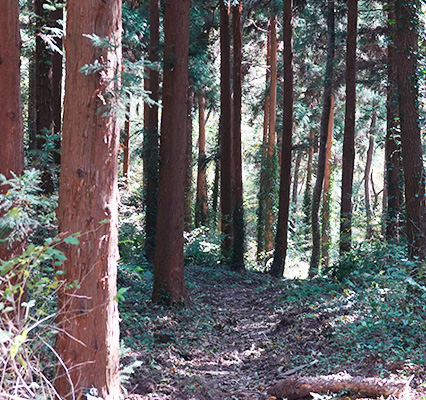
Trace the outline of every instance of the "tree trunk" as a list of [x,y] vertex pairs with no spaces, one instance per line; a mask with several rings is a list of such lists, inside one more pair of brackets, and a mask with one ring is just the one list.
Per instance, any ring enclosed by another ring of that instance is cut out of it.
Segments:
[[354,171],[355,149],[355,123],[356,101],[356,49],[358,6],[358,0],[348,0],[348,17],[347,40],[346,73],[346,97],[345,120],[343,151],[342,182],[341,207],[340,218],[340,256],[344,257],[346,253],[351,251],[352,212],[353,173]]
[[299,178],[300,166],[303,154],[302,151],[299,151],[296,157],[295,162],[295,166],[293,178],[292,202],[295,206],[296,207],[297,206],[298,198],[298,184]]
[[370,184],[370,180],[371,168],[373,159],[374,151],[374,133],[376,125],[377,119],[377,111],[376,109],[377,105],[373,103],[373,107],[371,123],[369,133],[369,148],[368,146],[366,165],[364,179],[365,199],[367,230],[366,238],[369,240],[373,237],[373,232],[371,222],[372,217],[371,204]]
[[[144,178],[145,194],[144,198],[145,212],[145,244],[144,249],[146,258],[150,265],[154,263],[156,237],[157,209],[158,185],[159,153],[158,116],[158,107],[156,103],[150,104],[152,106],[144,105]],[[158,102],[159,98],[159,68],[157,64],[159,60],[158,50],[159,44],[159,16],[160,0],[150,0],[150,30],[149,53],[149,62],[155,65],[148,70],[147,90],[151,92],[150,97],[154,102]]]
[[221,92],[220,101],[221,105],[220,122],[220,155],[221,159],[220,176],[220,184],[221,188],[220,192],[221,200],[221,232],[223,236],[222,245],[222,256],[225,262],[230,262],[230,258],[232,250],[232,212],[233,208],[232,195],[232,136],[231,113],[231,79],[229,18],[230,10],[229,2],[226,4],[221,1],[220,10],[220,37],[221,59]]
[[284,271],[287,249],[288,222],[289,214],[290,191],[291,175],[291,163],[293,119],[293,0],[284,0],[283,11],[284,65],[284,87],[283,91],[284,97],[283,111],[282,162],[280,174],[279,209],[277,228],[276,233],[274,258],[271,270],[271,275],[278,277],[282,277]]
[[[14,174],[18,176],[22,174],[24,166],[23,137],[23,128],[21,104],[20,73],[20,48],[21,46],[19,24],[19,4],[14,0],[7,0],[3,5],[0,15],[0,37],[8,39],[0,40],[0,97],[2,106],[0,108],[0,136],[2,144],[0,147],[0,172],[8,179],[12,178]],[[0,260],[6,260],[20,253],[23,247],[23,243],[17,243],[10,248],[5,244],[0,245]],[[8,186],[0,186],[0,193],[4,194],[8,191]]]
[[184,277],[183,239],[184,221],[184,196],[188,123],[188,60],[190,0],[168,0],[165,7],[164,22],[165,40],[164,57],[163,106],[161,126],[160,166],[158,202],[157,238],[155,256],[153,301],[165,304],[185,303],[188,297]]
[[206,225],[208,221],[207,187],[206,169],[207,165],[206,160],[206,136],[205,127],[206,123],[205,116],[205,98],[203,93],[198,94],[199,125],[199,135],[198,148],[199,146],[198,163],[197,188],[196,205],[195,225],[197,227]]
[[[402,214],[401,209],[402,186],[401,182],[402,178],[401,163],[401,151],[400,142],[398,139],[399,118],[397,86],[397,68],[394,41],[394,24],[388,23],[389,34],[388,53],[388,74],[387,97],[387,128],[385,146],[385,186],[386,190],[385,205],[385,212],[386,238],[389,244],[399,240],[400,231],[402,223],[401,218]],[[394,7],[392,3],[389,7],[389,21],[395,21]]]
[[242,172],[241,135],[241,112],[242,90],[242,77],[241,73],[242,61],[242,33],[241,22],[242,0],[237,5],[232,8],[233,48],[234,55],[233,60],[233,109],[234,113],[233,124],[233,137],[232,141],[234,182],[233,185],[233,234],[232,270],[244,270],[244,242],[245,238],[244,229],[243,191]]
[[268,134],[270,111],[269,113],[270,105],[270,96],[269,92],[270,84],[271,48],[270,43],[271,33],[269,29],[267,36],[266,51],[267,49],[266,66],[266,85],[265,89],[264,112],[263,128],[262,147],[262,156],[260,166],[259,193],[258,198],[259,204],[258,208],[257,231],[257,260],[260,262],[264,252],[264,242],[266,210],[265,203],[268,195],[265,186],[267,171],[267,156]]
[[274,195],[273,195],[275,187],[274,182],[275,173],[276,125],[276,114],[277,92],[277,34],[276,30],[277,22],[276,14],[270,17],[271,37],[271,60],[270,101],[270,105],[269,110],[270,114],[269,119],[269,130],[267,152],[267,164],[265,186],[266,186],[265,191],[266,196],[265,207],[266,214],[265,221],[265,251],[269,252],[273,250],[274,244],[273,228],[274,222],[273,205],[274,207]]
[[331,196],[330,185],[331,187],[332,164],[332,149],[334,125],[334,95],[332,94],[330,111],[326,149],[326,159],[324,175],[323,196],[322,223],[322,250],[321,254],[322,262],[322,268],[327,268],[329,264],[330,231],[330,216]]
[[328,134],[329,117],[330,115],[333,86],[334,55],[335,53],[335,23],[334,0],[328,0],[326,13],[327,25],[327,57],[324,87],[324,97],[322,114],[321,118],[320,135],[320,141],[317,171],[317,177],[313,191],[312,202],[312,230],[313,234],[312,249],[309,272],[309,277],[313,277],[318,273],[320,257],[320,233],[319,212],[324,176],[326,157],[326,146]]
[[397,76],[399,100],[399,110],[403,165],[405,184],[405,192],[407,219],[407,227],[406,232],[408,239],[410,257],[422,260],[426,259],[425,183],[418,106],[417,57],[417,29],[418,19],[416,2],[404,0],[397,0],[395,6],[396,23],[395,42],[396,46],[395,59],[397,67]]
[[185,180],[184,187],[185,185],[184,208],[184,230],[189,233],[192,229],[192,207],[193,185],[193,175],[192,164],[193,160],[192,149],[192,131],[193,127],[192,122],[192,112],[194,101],[194,93],[192,89],[188,87],[187,115],[187,124],[186,147],[186,165]]
[[123,175],[125,182],[126,187],[128,188],[129,182],[129,171],[130,149],[130,122],[131,104],[130,106],[131,99],[129,95],[128,99],[128,103],[126,106],[125,120],[124,129],[124,139],[123,148],[124,146],[123,153]]
[[[119,320],[116,296],[116,283],[118,252],[118,183],[118,156],[120,128],[116,113],[118,106],[115,96],[110,95],[119,91],[119,80],[114,79],[121,71],[121,0],[105,0],[101,5],[83,0],[68,1],[67,12],[67,33],[65,44],[67,54],[62,156],[59,204],[57,212],[61,237],[79,233],[80,245],[62,244],[62,250],[67,257],[61,267],[65,272],[64,278],[72,286],[59,292],[57,352],[61,358],[55,387],[61,397],[68,397],[73,390],[77,399],[83,398],[85,392],[93,387],[97,389],[101,398],[105,400],[114,400],[120,397],[119,360]],[[99,47],[82,35],[91,33],[114,42],[115,47]],[[102,71],[86,75],[79,71],[82,66],[92,63],[96,60],[103,64]],[[62,361],[67,369],[66,373],[62,367]]]
[[305,225],[304,229],[308,235],[308,240],[310,240],[311,234],[310,232],[312,211],[312,176],[312,169],[315,139],[315,133],[312,128],[310,132],[309,144],[309,148],[307,166],[307,171],[305,189],[303,201],[304,220],[303,220]]

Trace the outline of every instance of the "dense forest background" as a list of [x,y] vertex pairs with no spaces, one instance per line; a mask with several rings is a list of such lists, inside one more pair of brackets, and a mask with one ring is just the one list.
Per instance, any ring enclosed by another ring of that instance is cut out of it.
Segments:
[[312,392],[335,392],[359,397],[424,396],[426,224],[424,154],[425,76],[424,6],[423,1],[321,0],[67,0],[5,0],[0,17],[0,178],[0,399],[81,399],[156,398],[160,399],[303,398],[295,381],[272,387],[278,379],[313,374]]

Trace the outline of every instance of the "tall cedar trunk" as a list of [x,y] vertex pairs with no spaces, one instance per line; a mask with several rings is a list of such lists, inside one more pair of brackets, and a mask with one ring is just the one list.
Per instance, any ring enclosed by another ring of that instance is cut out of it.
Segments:
[[35,148],[37,152],[36,159],[36,163],[42,172],[42,188],[45,194],[51,194],[55,190],[51,169],[50,154],[46,154],[46,143],[50,140],[54,130],[53,105],[53,69],[52,58],[53,54],[44,37],[45,33],[44,28],[50,24],[49,11],[43,7],[47,0],[35,0],[36,28],[35,79],[36,89],[36,143]]
[[[385,206],[386,214],[385,218],[386,232],[386,238],[388,242],[394,242],[399,240],[401,224],[401,198],[402,194],[401,185],[401,151],[400,142],[398,139],[399,129],[398,118],[397,72],[394,41],[393,37],[394,31],[394,24],[389,23],[388,27],[389,33],[388,54],[388,74],[387,97],[387,129],[385,145],[385,160],[386,202]],[[389,5],[389,21],[395,21],[395,16],[393,6]]]
[[28,148],[33,151],[36,150],[36,118],[37,114],[36,107],[36,79],[35,56],[35,51],[32,51],[29,61],[29,65],[28,96],[28,107],[27,111],[28,125],[28,141],[29,139]]
[[303,154],[300,150],[296,156],[293,180],[292,202],[295,206],[297,206],[298,196],[298,184],[299,178],[300,166]]
[[159,154],[158,115],[158,108],[157,103],[159,99],[159,69],[157,65],[159,58],[158,52],[159,42],[159,16],[160,0],[150,0],[150,29],[149,52],[149,62],[155,65],[148,70],[147,90],[150,92],[150,97],[154,102],[151,106],[145,105],[144,110],[144,178],[145,194],[144,198],[145,212],[145,255],[147,260],[150,264],[154,263],[156,236],[157,210],[158,184]]
[[371,239],[373,234],[371,222],[372,217],[371,204],[370,184],[370,180],[371,168],[373,159],[374,151],[374,133],[376,125],[377,119],[377,113],[376,104],[373,103],[373,108],[370,129],[368,134],[369,138],[369,148],[368,146],[366,165],[364,177],[365,201],[367,229],[366,235],[367,239]]
[[279,209],[275,243],[275,250],[273,263],[270,271],[273,276],[280,277],[283,275],[287,250],[287,241],[289,210],[290,194],[291,172],[292,131],[293,127],[293,30],[293,0],[284,0],[283,11],[284,65],[284,87],[283,91],[284,97],[283,111],[282,162],[280,174]]
[[[55,151],[53,155],[53,159],[56,165],[59,166],[61,159],[60,155],[61,149],[61,142],[60,138],[62,127],[62,90],[63,68],[63,55],[57,50],[55,50],[52,55],[52,102],[53,122],[54,124],[53,129],[55,146]],[[57,4],[57,8],[53,11],[52,11],[50,16],[53,27],[60,29],[62,26],[58,21],[63,20],[63,4]],[[62,37],[57,37],[53,39],[56,47],[61,51],[63,47],[63,41]]]
[[[15,0],[7,0],[3,5],[0,15],[0,37],[8,39],[0,40],[0,97],[2,106],[0,108],[0,136],[2,144],[0,147],[0,173],[4,175],[9,179],[14,176],[11,174],[21,175],[24,167],[23,138],[23,128],[21,104],[20,77],[20,52],[19,5]],[[21,243],[17,243],[11,247],[8,247],[4,244],[0,246],[0,260],[6,260],[20,253],[23,247]],[[8,189],[6,186],[0,186],[0,193],[5,194]]]
[[271,39],[271,75],[270,86],[269,129],[267,153],[267,162],[265,186],[265,192],[266,196],[265,207],[266,214],[265,221],[265,251],[269,252],[273,250],[273,230],[274,218],[273,209],[274,198],[273,194],[274,190],[274,180],[276,137],[276,114],[277,92],[277,34],[276,30],[277,22],[277,18],[274,14],[270,19]]
[[234,6],[232,10],[233,44],[233,106],[233,137],[232,141],[233,163],[233,176],[234,180],[233,185],[233,235],[232,267],[235,271],[244,269],[244,242],[245,238],[244,231],[243,191],[242,172],[241,135],[241,119],[242,79],[241,71],[242,63],[242,33],[241,22],[242,0],[240,0],[238,5]]
[[184,203],[187,138],[188,82],[188,62],[189,28],[190,0],[168,0],[165,7],[164,20],[165,43],[164,55],[163,108],[161,126],[160,166],[158,200],[157,238],[155,253],[154,280],[153,301],[167,304],[176,303],[183,303],[187,301],[187,292],[184,279],[183,239],[184,221]]
[[194,93],[192,89],[188,87],[187,115],[187,125],[186,148],[186,161],[185,184],[184,217],[184,228],[186,232],[190,232],[192,229],[192,202],[193,190],[192,183],[193,177],[192,164],[193,160],[192,151],[192,113],[194,98]]
[[334,95],[332,94],[327,138],[326,151],[326,159],[324,175],[323,194],[322,223],[322,236],[321,251],[322,267],[327,268],[329,264],[330,231],[330,219],[331,193],[330,189],[331,185],[332,165],[332,149],[334,125]]
[[220,101],[221,105],[220,122],[220,155],[221,159],[220,174],[221,217],[221,232],[223,236],[222,247],[222,256],[225,262],[229,262],[232,250],[232,212],[233,208],[232,195],[232,136],[231,113],[231,78],[229,17],[230,11],[229,4],[221,2],[220,11],[220,37],[221,59],[221,90]]
[[[118,253],[118,183],[118,155],[120,126],[116,113],[118,106],[112,93],[118,93],[120,80],[114,80],[121,73],[121,0],[105,0],[101,5],[83,0],[69,0],[67,6],[66,73],[61,173],[58,210],[59,230],[62,238],[80,232],[79,245],[63,244],[62,249],[67,258],[61,268],[66,271],[64,277],[69,284],[77,281],[79,285],[59,292],[57,351],[67,369],[67,374],[60,364],[55,386],[60,396],[67,397],[73,389],[77,398],[81,398],[92,386],[98,389],[100,397],[106,400],[116,400],[120,394],[119,363],[119,320],[117,303],[115,299]],[[89,32],[115,43],[114,47],[96,47],[89,38],[82,37]],[[97,60],[104,65],[102,71],[87,75],[80,73],[80,68]]]
[[199,124],[198,156],[198,166],[197,183],[196,206],[195,224],[197,227],[206,225],[208,221],[207,187],[206,166],[207,168],[206,155],[206,136],[205,127],[206,123],[205,114],[205,98],[203,93],[199,93],[198,98]]
[[397,69],[397,77],[399,100],[399,110],[403,165],[405,184],[405,192],[407,219],[406,231],[409,243],[410,257],[417,257],[421,260],[425,260],[426,254],[425,188],[424,171],[420,131],[418,105],[417,62],[417,29],[418,19],[416,2],[404,0],[397,0],[395,5],[396,25],[394,38],[396,47],[395,58]]
[[315,133],[312,128],[310,132],[309,143],[309,147],[307,165],[307,171],[305,188],[303,200],[304,222],[306,228],[305,228],[309,241],[310,237],[311,218],[312,210],[312,197],[311,193],[312,189],[312,169],[315,139]]
[[124,127],[124,132],[123,155],[123,175],[125,183],[127,187],[129,183],[129,171],[130,149],[130,119],[131,107],[130,103],[131,99],[128,96],[128,103],[126,106],[125,120]]
[[313,191],[312,202],[312,252],[309,271],[309,277],[313,277],[318,273],[320,257],[320,234],[319,211],[324,176],[326,157],[326,146],[328,134],[328,129],[333,87],[334,53],[335,55],[335,23],[334,0],[328,0],[326,13],[327,25],[327,57],[324,87],[324,96],[320,130],[320,141],[317,171],[317,177]]
[[259,192],[258,197],[259,202],[257,220],[257,260],[260,261],[264,252],[265,215],[266,213],[266,209],[265,204],[268,193],[266,191],[265,184],[267,172],[267,154],[268,134],[270,111],[269,113],[270,105],[270,96],[269,92],[270,84],[270,76],[271,54],[270,38],[271,34],[270,30],[268,30],[266,46],[267,53],[266,60],[266,82],[264,106],[263,134],[262,139],[262,155],[260,167]]
[[346,97],[345,122],[343,148],[342,182],[340,224],[340,255],[343,256],[351,250],[352,212],[353,175],[354,171],[355,149],[355,123],[356,101],[356,49],[358,6],[358,0],[348,0],[348,17],[347,40],[346,71]]

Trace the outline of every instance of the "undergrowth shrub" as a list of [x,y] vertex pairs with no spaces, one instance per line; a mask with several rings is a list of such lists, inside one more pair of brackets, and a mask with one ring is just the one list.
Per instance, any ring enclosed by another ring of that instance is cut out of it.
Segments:
[[219,264],[222,262],[221,251],[221,236],[213,226],[213,228],[207,227],[201,227],[193,230],[193,231],[184,233],[185,243],[184,255],[185,257],[185,263],[192,265],[209,266],[211,267]]

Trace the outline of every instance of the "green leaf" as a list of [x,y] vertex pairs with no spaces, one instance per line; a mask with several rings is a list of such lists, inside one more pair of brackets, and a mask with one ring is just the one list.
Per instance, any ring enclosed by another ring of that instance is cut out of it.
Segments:
[[70,236],[64,239],[64,242],[67,244],[77,245],[79,244],[79,240],[73,235]]
[[119,288],[115,297],[115,299],[117,302],[121,301],[125,301],[125,299],[123,295],[131,288],[128,287],[126,288]]

